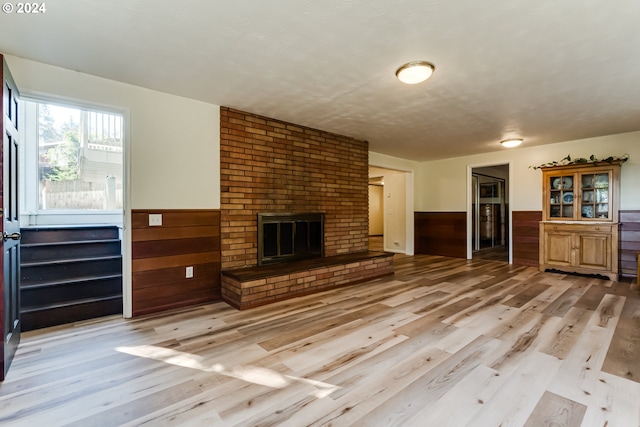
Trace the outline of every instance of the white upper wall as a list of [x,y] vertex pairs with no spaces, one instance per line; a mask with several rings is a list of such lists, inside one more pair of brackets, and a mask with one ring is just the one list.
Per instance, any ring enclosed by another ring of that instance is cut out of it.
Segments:
[[30,96],[44,96],[50,99],[105,107],[128,112],[128,142],[130,151],[129,174],[131,209],[218,209],[220,205],[219,155],[220,151],[219,106],[142,88],[7,55],[6,59],[20,92]]
[[421,163],[414,161],[390,156],[370,151],[369,154],[369,165],[374,166],[402,171],[416,171]]
[[467,201],[467,168],[501,164],[510,164],[512,178],[510,182],[511,196],[511,211],[529,210],[542,210],[542,186],[541,171],[529,167],[563,159],[569,154],[572,158],[588,158],[592,154],[601,159],[611,156],[620,156],[626,153],[631,157],[621,168],[621,210],[640,210],[640,138],[640,131],[622,134],[605,136],[528,148],[524,147],[483,154],[422,163],[416,175],[416,186],[415,211],[466,211]]

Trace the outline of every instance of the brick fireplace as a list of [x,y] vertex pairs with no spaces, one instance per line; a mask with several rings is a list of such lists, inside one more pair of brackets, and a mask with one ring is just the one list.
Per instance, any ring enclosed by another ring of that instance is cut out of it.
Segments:
[[328,256],[368,250],[368,142],[362,141],[223,107],[221,107],[221,268],[228,269],[257,265],[257,214],[264,212],[300,213],[305,212],[324,212],[324,252]]
[[[368,142],[301,126],[221,106],[221,270],[233,270],[258,266],[257,218],[259,213],[293,213],[324,212],[324,257],[368,252]],[[225,293],[223,282],[223,299]]]

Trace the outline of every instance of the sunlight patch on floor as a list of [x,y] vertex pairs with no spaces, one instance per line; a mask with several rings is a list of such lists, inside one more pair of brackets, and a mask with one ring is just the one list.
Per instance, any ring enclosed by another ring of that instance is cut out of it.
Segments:
[[147,345],[127,346],[117,347],[116,351],[138,357],[156,360],[176,366],[208,372],[213,372],[255,384],[275,388],[283,388],[294,382],[304,383],[313,386],[315,390],[310,394],[317,398],[325,398],[341,387],[310,379],[281,374],[271,369],[253,366],[239,366],[228,370],[222,364],[216,363],[211,364],[205,363],[201,356],[165,348]]

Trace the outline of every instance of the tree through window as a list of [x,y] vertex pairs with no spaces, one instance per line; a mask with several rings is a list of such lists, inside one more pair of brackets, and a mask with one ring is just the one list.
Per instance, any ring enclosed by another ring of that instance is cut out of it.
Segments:
[[121,115],[97,111],[65,107],[52,104],[37,103],[38,127],[38,148],[39,209],[45,210],[62,209],[109,210],[122,208],[122,185],[123,119]]

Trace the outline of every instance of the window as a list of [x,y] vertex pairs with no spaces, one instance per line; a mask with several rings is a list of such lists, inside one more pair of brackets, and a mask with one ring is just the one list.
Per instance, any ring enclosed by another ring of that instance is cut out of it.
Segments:
[[123,186],[125,135],[125,117],[123,113],[111,111],[83,104],[58,103],[54,101],[23,98],[21,105],[21,139],[19,146],[20,220],[22,226],[104,224],[122,225],[123,215]]
[[35,103],[35,113],[37,118],[38,162],[38,210],[107,210],[122,209],[123,115],[98,111],[68,107],[44,103]]

